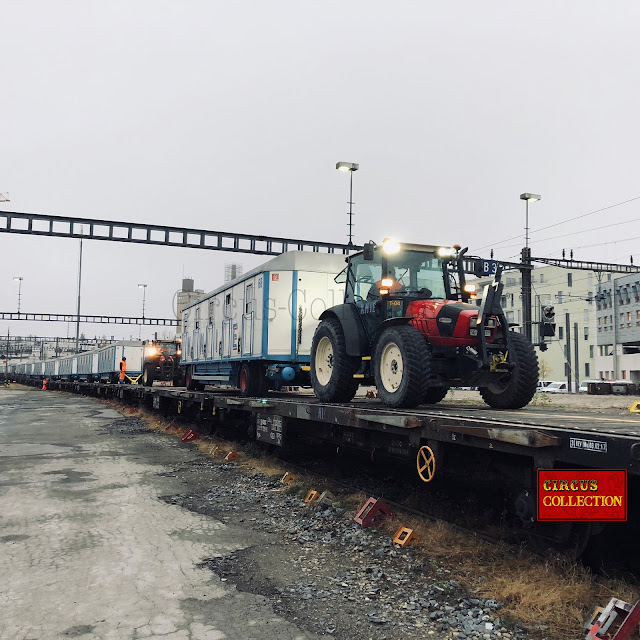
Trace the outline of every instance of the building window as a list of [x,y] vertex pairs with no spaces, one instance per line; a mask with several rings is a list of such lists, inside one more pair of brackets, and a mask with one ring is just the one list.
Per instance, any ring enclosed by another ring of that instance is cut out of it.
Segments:
[[572,282],[573,278],[572,277],[572,273],[567,273],[567,285],[568,287],[572,287]]
[[507,320],[509,323],[514,322],[514,312],[512,311],[508,311],[507,313],[506,311],[506,316]]
[[544,283],[545,282],[544,275],[542,272],[540,275],[540,283]]
[[589,363],[585,363],[585,377],[588,378],[590,377],[590,365]]
[[588,323],[589,321],[589,311],[588,309],[584,309],[583,312],[583,321],[584,323]]
[[558,304],[562,304],[563,302],[563,293],[562,291],[558,291],[557,296],[557,300]]
[[631,312],[627,312],[627,326],[630,327],[632,326],[631,317]]
[[564,327],[560,326],[558,328],[558,336],[559,340],[563,340],[564,338]]
[[599,377],[600,379],[604,379],[604,374],[603,376],[604,372],[603,371],[599,371]]
[[626,374],[627,373],[626,370],[622,370],[622,379],[625,380],[626,380],[627,377]]
[[590,345],[589,350],[589,355],[590,359],[593,359],[594,357],[594,345]]
[[584,328],[584,337],[585,341],[588,341],[589,337],[589,328],[590,327],[586,326]]

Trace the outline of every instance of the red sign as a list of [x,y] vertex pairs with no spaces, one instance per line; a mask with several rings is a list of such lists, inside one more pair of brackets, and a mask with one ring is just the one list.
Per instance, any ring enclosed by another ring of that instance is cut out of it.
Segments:
[[623,469],[602,470],[574,469],[537,469],[537,520],[551,520],[576,521],[582,520],[601,521],[627,521],[627,472]]
[[279,279],[279,274],[277,273],[272,273],[271,276],[271,280],[274,281],[278,281]]

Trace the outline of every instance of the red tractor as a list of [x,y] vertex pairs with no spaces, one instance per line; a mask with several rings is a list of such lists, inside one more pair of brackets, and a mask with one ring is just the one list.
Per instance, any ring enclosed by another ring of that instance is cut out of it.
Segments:
[[511,330],[500,304],[501,286],[499,269],[492,285],[487,287],[480,307],[469,303],[476,286],[465,283],[465,249],[406,244],[385,241],[381,247],[367,242],[363,251],[349,256],[346,267],[335,280],[346,284],[344,303],[323,311],[313,338],[310,367],[312,386],[317,397],[324,402],[349,402],[354,396],[360,384],[374,384],[383,403],[392,407],[413,408],[423,403],[432,404],[442,400],[451,386],[476,386],[487,405],[502,409],[516,409],[527,405],[535,394],[538,380],[538,362],[532,343],[523,335]]

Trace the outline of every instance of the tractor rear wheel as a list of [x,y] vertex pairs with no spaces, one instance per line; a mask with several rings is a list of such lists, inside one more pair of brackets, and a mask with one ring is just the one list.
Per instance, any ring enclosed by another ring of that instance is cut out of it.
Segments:
[[426,392],[423,401],[426,404],[435,404],[439,402],[445,398],[449,390],[449,387],[429,387]]
[[348,402],[354,397],[359,385],[359,380],[352,378],[357,369],[358,359],[347,355],[345,335],[338,319],[330,317],[322,321],[318,326],[313,337],[310,360],[310,374],[313,390],[318,399],[324,402]]
[[383,332],[376,345],[373,360],[374,376],[379,397],[385,405],[400,408],[416,408],[423,400],[426,394],[430,370],[430,362],[426,340],[420,332],[411,326],[403,325],[390,327]]
[[485,386],[480,386],[479,391],[484,401],[493,408],[504,409],[518,409],[527,405],[532,399],[536,391],[539,373],[537,356],[531,343],[524,335],[512,331],[510,337],[513,361],[515,366],[506,380]]

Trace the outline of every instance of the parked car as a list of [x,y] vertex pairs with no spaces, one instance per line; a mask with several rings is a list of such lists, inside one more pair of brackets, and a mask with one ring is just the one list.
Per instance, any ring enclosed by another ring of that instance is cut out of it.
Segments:
[[554,381],[544,380],[539,380],[537,384],[537,390],[538,392],[552,383]]
[[580,393],[588,393],[589,389],[589,384],[593,383],[597,384],[602,381],[598,380],[583,380],[580,384],[578,391]]
[[568,393],[567,382],[552,382],[545,387],[538,390],[544,393]]

